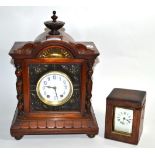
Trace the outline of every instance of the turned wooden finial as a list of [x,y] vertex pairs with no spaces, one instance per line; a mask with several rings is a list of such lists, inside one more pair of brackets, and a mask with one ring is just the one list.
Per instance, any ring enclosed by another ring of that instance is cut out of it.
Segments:
[[57,20],[58,16],[56,16],[56,11],[53,11],[53,16],[50,17],[53,19],[53,22],[56,22],[56,18]]
[[65,23],[61,21],[57,21],[58,16],[56,16],[56,11],[53,11],[53,16],[50,17],[54,20],[52,21],[48,21],[44,22],[45,26],[51,30],[49,33],[51,35],[59,35],[60,33],[61,32],[57,31],[63,27]]

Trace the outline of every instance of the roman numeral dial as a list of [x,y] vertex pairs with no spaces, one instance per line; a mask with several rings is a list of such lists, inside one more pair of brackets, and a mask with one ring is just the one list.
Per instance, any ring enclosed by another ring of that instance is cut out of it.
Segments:
[[132,128],[133,114],[133,110],[129,109],[122,108],[116,107],[115,109],[114,124],[114,129],[115,131],[124,132],[130,134],[132,133]]

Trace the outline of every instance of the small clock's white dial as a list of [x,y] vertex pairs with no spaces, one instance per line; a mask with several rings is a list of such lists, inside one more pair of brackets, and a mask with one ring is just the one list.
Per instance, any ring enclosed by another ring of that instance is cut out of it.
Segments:
[[72,95],[73,91],[73,86],[71,81],[67,75],[61,72],[55,71],[53,71],[46,74],[40,78],[37,84],[36,90],[37,92],[37,94],[41,101],[42,101],[46,104],[53,106],[57,106],[61,105],[65,103],[69,100]]
[[117,107],[115,108],[114,119],[114,131],[122,132],[130,134],[132,133],[133,116],[133,110],[129,109],[121,108]]

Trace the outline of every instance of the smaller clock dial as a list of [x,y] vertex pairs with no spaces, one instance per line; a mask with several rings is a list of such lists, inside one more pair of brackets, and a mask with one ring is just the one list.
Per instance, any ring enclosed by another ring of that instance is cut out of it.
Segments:
[[66,103],[70,98],[72,96],[73,90],[72,82],[71,81],[67,75],[61,72],[55,71],[51,71],[53,72],[50,72],[41,77],[37,84],[36,91],[37,89],[37,94],[41,101],[42,101],[46,104],[53,106],[58,106]]
[[114,119],[114,131],[122,132],[130,134],[132,133],[133,116],[133,110],[122,108],[117,107],[115,108]]

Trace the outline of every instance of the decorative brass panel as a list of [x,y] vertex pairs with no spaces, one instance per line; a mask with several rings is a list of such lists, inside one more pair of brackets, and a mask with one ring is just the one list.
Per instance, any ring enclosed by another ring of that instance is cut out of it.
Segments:
[[70,52],[63,48],[54,47],[52,48],[48,48],[43,50],[39,53],[39,57],[42,58],[73,58],[72,54]]

